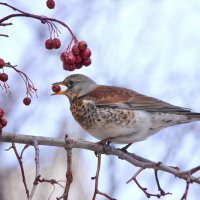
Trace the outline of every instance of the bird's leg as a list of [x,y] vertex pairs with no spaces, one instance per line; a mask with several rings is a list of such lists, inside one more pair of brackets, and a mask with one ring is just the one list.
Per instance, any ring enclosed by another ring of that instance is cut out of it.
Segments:
[[[106,139],[102,140],[96,143],[102,145],[103,149],[102,150],[102,154],[105,154],[106,150],[106,147],[110,145],[111,141],[107,140],[109,139]],[[97,156],[97,152],[95,152],[96,157]]]
[[133,144],[131,143],[128,144],[122,148],[120,149],[125,153],[127,153],[127,149]]
[[103,140],[102,140],[96,143],[99,144],[106,146],[110,146],[108,145],[112,142],[108,140],[110,139],[105,139]]

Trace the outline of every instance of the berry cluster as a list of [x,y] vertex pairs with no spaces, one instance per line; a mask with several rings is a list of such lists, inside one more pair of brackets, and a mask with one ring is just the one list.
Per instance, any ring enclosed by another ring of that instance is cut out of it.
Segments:
[[58,85],[53,85],[52,87],[52,91],[55,92],[55,93],[60,91],[61,89],[62,88]]
[[47,7],[50,9],[54,9],[55,5],[55,1],[53,0],[47,0],[46,3]]
[[76,69],[80,69],[83,66],[88,66],[91,64],[91,60],[90,55],[91,57],[91,52],[89,48],[87,47],[87,43],[84,41],[80,41],[72,47],[71,51],[66,51],[62,52],[60,56],[62,61],[63,61],[63,69],[68,71],[72,71]]
[[[25,73],[21,72],[21,71],[16,69],[15,66],[10,65],[10,63],[5,63],[5,62],[1,57],[0,59],[0,69],[4,67],[4,66],[13,68],[16,71],[21,75],[19,76],[22,76],[24,81],[25,81],[27,88],[27,97],[26,96],[23,100],[23,103],[26,105],[30,105],[31,101],[31,97],[30,99],[28,96],[31,96],[31,93],[36,90],[33,85],[31,80],[27,77]],[[1,87],[6,89],[6,91],[9,91],[9,87],[7,83],[6,83],[8,79],[8,75],[3,71],[3,73],[0,73],[0,85]],[[0,130],[1,128],[1,118],[0,120]],[[0,112],[2,112],[2,109],[0,109]],[[1,82],[3,82],[2,84],[1,86]],[[1,117],[1,113],[0,115]],[[4,122],[4,119],[3,120]]]
[[7,121],[4,117],[4,113],[3,109],[0,108],[0,135],[2,133],[2,129],[7,125]]
[[60,40],[57,38],[51,39],[53,38],[50,38],[46,40],[45,43],[45,48],[49,50],[53,49],[57,49],[60,48],[61,44]]

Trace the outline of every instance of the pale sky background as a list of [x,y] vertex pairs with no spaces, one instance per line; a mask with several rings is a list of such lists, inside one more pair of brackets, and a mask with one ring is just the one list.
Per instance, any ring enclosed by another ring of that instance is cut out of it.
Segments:
[[[178,106],[188,107],[200,112],[200,81],[199,77],[200,71],[199,61],[200,43],[200,0],[133,0],[105,0],[97,1],[87,0],[56,1],[56,7],[53,11],[46,8],[45,1],[37,0],[33,2],[22,0],[24,1],[6,1],[25,11],[56,18],[64,21],[71,27],[78,39],[87,41],[92,53],[92,65],[73,72],[87,75],[98,83],[126,87],[141,93],[158,98]],[[0,33],[9,34],[9,38],[0,37],[0,57],[13,64],[17,64],[32,80],[38,90],[38,98],[33,98],[32,103],[28,108],[21,103],[25,95],[24,85],[19,76],[10,70],[5,69],[9,76],[9,84],[13,95],[7,95],[4,91],[0,90],[1,97],[0,106],[4,108],[8,122],[5,131],[34,135],[39,135],[56,137],[59,133],[61,124],[66,121],[66,130],[61,137],[67,132],[72,138],[83,138],[90,141],[97,141],[82,130],[74,120],[69,110],[69,101],[64,97],[51,97],[51,83],[63,80],[67,76],[73,73],[62,70],[62,64],[59,57],[62,49],[66,48],[70,38],[68,32],[63,28],[58,26],[61,32],[60,38],[63,46],[57,50],[49,51],[44,48],[44,42],[49,36],[47,27],[34,19],[18,18],[10,20],[15,25],[8,27],[1,27]],[[199,165],[200,146],[200,122],[173,127],[161,131],[147,140],[133,145],[129,150],[146,158],[169,165],[177,166],[185,170]],[[116,158],[111,158],[103,155],[100,185],[101,191],[108,192],[111,196],[120,200],[127,200],[132,199],[137,200],[147,198],[137,187],[134,183],[125,184],[138,168]],[[161,185],[166,192],[173,192],[172,196],[163,197],[163,200],[180,199],[185,189],[185,182],[165,173],[160,172]],[[77,167],[85,167],[87,180],[85,186],[91,200],[94,184],[90,179],[94,175],[96,168],[96,157],[90,152],[81,149],[81,160]],[[157,193],[152,170],[147,170],[138,177],[143,186],[148,188],[148,192]],[[0,151],[1,159],[4,160],[1,170],[5,167],[14,166],[19,167],[12,151],[4,153],[3,149],[7,148],[9,144],[2,144]],[[199,198],[200,189],[199,185],[191,184],[188,199],[195,200]],[[41,155],[47,155],[46,163],[55,149],[41,147]],[[13,11],[4,7],[0,6],[0,18]],[[30,162],[34,162],[27,152],[25,158]],[[114,188],[109,187],[111,179],[115,183]]]

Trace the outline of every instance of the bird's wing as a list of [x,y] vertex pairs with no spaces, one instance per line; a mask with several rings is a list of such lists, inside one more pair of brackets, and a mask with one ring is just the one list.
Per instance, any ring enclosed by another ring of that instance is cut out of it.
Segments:
[[176,106],[170,104],[160,100],[140,94],[136,92],[125,88],[110,86],[98,86],[96,89],[87,94],[87,95],[90,99],[94,99],[97,107],[106,107],[122,109],[138,110],[142,110],[150,112],[161,112],[179,114],[183,113],[187,114],[191,113],[191,110],[189,109]]

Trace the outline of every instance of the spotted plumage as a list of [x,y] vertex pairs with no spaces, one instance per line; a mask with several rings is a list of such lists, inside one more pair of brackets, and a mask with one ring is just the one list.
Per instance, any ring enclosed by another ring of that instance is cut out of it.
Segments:
[[200,113],[191,112],[191,110],[173,105],[151,97],[146,96],[125,88],[99,85],[89,78],[80,74],[77,74],[66,77],[63,82],[53,83],[56,84],[67,86],[67,90],[54,93],[57,94],[65,94],[69,99],[71,112],[75,119],[88,133],[101,140],[107,140],[116,143],[126,144],[140,141],[157,132],[164,128],[178,124],[181,124],[190,122],[200,120]]

